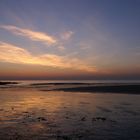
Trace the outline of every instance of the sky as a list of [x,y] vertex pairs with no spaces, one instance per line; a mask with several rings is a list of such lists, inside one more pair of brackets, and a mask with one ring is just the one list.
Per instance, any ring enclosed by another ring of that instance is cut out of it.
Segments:
[[140,79],[140,4],[140,0],[0,0],[0,79],[40,79],[88,79],[129,79],[134,79],[132,80]]

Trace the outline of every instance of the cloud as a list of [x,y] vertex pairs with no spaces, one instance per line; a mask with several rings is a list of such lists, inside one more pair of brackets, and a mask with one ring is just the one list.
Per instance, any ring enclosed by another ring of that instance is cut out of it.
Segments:
[[97,69],[93,66],[90,66],[84,63],[83,61],[76,58],[71,58],[57,55],[53,54],[45,54],[36,56],[31,54],[31,53],[24,49],[14,45],[3,42],[0,42],[0,61],[5,62],[7,62],[19,64],[28,64],[39,65],[51,67],[65,69],[79,70],[84,71],[91,72],[95,72],[96,70]]
[[42,32],[33,31],[29,29],[25,29],[14,26],[8,25],[1,25],[0,28],[2,28],[12,32],[13,34],[23,36],[28,38],[34,41],[39,41],[44,43],[47,44],[51,45],[56,44],[57,40],[54,38],[56,37],[54,37]]
[[59,39],[53,36],[50,36],[49,34],[41,32],[31,30],[31,29],[20,28],[15,26],[9,25],[0,25],[0,28],[7,30],[13,33],[13,34],[22,36],[27,38],[33,41],[38,41],[44,43],[48,45],[51,45],[57,47],[60,51],[64,51],[66,48],[64,47],[66,42],[67,41],[71,38],[74,33],[73,31],[68,31],[61,34],[60,33],[60,37]]
[[73,31],[68,31],[61,34],[61,39],[65,40],[69,40],[72,36],[74,33]]
[[66,48],[62,45],[58,46],[58,49],[62,51],[66,50],[64,49]]
[[85,43],[86,44],[82,43],[80,44],[79,45],[80,49],[83,50],[87,50],[91,48],[91,46],[89,46],[89,45]]

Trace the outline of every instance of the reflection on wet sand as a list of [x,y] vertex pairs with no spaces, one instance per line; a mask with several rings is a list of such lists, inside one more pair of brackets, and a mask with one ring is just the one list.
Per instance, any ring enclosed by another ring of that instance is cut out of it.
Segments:
[[[139,119],[140,115],[139,101],[140,97],[139,95],[115,94],[103,94],[93,93],[95,94],[88,93],[72,92],[50,91],[40,91],[33,89],[23,89],[17,90],[16,88],[11,90],[1,90],[0,93],[0,139],[9,140],[21,139],[26,140],[35,139],[39,140],[46,139],[57,139],[61,140],[74,139],[109,139],[115,138],[118,139],[122,137],[129,139],[137,139],[140,135],[138,132],[140,127]],[[129,135],[125,135],[129,130]],[[131,127],[131,130],[128,128]]]

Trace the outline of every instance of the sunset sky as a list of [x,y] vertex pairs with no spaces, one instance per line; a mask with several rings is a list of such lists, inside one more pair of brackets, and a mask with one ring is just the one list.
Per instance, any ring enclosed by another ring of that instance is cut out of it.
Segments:
[[140,79],[140,0],[0,0],[0,79]]

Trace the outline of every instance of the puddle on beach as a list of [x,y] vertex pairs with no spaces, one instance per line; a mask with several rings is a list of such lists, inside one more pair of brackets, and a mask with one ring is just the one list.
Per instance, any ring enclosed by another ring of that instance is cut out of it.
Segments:
[[119,139],[136,140],[140,138],[140,99],[140,95],[124,94],[84,93],[72,92],[50,91],[42,91],[27,89],[29,90],[19,89],[21,90],[16,89],[14,90],[8,89],[6,90],[0,90],[0,140],[28,140],[32,139],[43,140],[48,139],[57,140],[66,140],[93,139],[97,140],[108,139],[115,140]]

